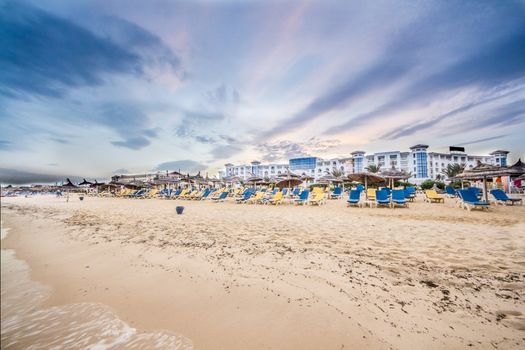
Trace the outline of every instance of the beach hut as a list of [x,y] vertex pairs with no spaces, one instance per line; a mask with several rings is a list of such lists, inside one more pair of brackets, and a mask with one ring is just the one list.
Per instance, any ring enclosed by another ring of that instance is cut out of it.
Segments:
[[461,179],[476,180],[483,180],[484,199],[488,202],[487,178],[492,178],[502,176],[515,176],[519,175],[519,169],[512,169],[509,167],[502,167],[494,165],[478,162],[478,164],[473,168],[465,170],[463,173],[457,175],[456,177]]

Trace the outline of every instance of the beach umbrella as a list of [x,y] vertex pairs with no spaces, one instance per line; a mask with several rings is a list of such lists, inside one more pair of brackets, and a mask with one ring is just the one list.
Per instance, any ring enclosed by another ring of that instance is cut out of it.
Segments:
[[301,180],[304,182],[307,182],[315,180],[315,177],[310,175],[305,174],[301,176]]
[[302,184],[303,182],[300,176],[296,174],[295,174],[288,169],[286,169],[286,172],[278,175],[277,176],[279,180],[275,185],[281,189],[284,188],[290,188],[293,186],[297,186]]
[[286,188],[291,188],[291,187],[300,185],[304,182],[299,178],[295,178],[289,177],[291,178],[283,178],[278,181],[275,185],[277,187],[281,189]]
[[386,182],[386,179],[380,175],[376,173],[364,172],[360,172],[358,173],[349,174],[347,178],[351,181],[355,181],[357,182],[364,183],[365,187],[366,190],[367,188],[369,183],[372,184],[382,183]]
[[246,181],[248,183],[254,184],[254,186],[257,186],[257,183],[259,183],[263,181],[264,180],[260,177],[252,174]]
[[514,164],[509,167],[509,169],[512,169],[517,172],[521,175],[525,174],[525,165],[522,161],[521,163],[521,159],[517,159],[519,160]]
[[488,201],[487,182],[487,178],[492,178],[500,176],[515,176],[520,175],[519,169],[512,169],[508,167],[502,167],[494,165],[482,163],[478,161],[478,164],[473,168],[464,170],[463,173],[457,175],[456,178],[464,179],[477,180],[483,180],[483,186],[485,201]]
[[390,184],[390,187],[393,188],[393,184],[395,180],[405,180],[411,177],[411,175],[406,173],[405,171],[398,170],[393,167],[391,169],[385,170],[380,172],[380,174],[383,178],[387,179]]
[[60,187],[69,189],[73,188],[77,188],[77,186],[72,183],[68,177],[66,180],[66,184],[64,184]]
[[318,182],[321,183],[325,182],[330,184],[341,183],[344,181],[341,179],[328,174],[323,176],[318,179]]
[[82,182],[78,184],[78,186],[82,186],[91,185],[94,183],[87,181],[86,181],[85,177]]

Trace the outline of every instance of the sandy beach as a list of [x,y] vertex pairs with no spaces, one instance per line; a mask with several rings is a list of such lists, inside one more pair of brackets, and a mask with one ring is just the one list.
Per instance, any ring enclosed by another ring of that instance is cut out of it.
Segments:
[[[489,212],[467,211],[454,207],[454,200],[447,199],[444,204],[425,204],[420,197],[407,209],[347,208],[343,200],[334,200],[321,207],[273,206],[152,199],[142,200],[88,197],[83,201],[45,196],[29,198],[2,198],[2,226],[10,231],[2,243],[2,251],[14,252],[12,257],[26,263],[30,280],[48,290],[35,308],[42,310],[89,303],[107,308],[139,335],[171,334],[178,339],[170,345],[177,348],[214,349],[425,349],[523,349],[525,345],[525,206],[492,206]],[[3,317],[2,343],[18,349],[32,340],[5,329]],[[5,265],[2,254],[2,300],[8,293],[5,288],[16,269]],[[136,348],[156,347],[144,337],[135,343]],[[184,215],[175,215],[176,205],[185,205]],[[2,301],[2,311],[9,306]]]

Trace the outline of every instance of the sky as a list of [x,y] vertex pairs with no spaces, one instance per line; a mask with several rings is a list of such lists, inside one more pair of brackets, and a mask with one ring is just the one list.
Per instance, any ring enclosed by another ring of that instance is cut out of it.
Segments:
[[323,158],[348,157],[352,151],[407,151],[412,144],[426,143],[432,151],[446,151],[450,145],[465,146],[468,153],[484,155],[498,149],[508,149],[511,162],[525,155],[525,1],[438,0],[434,1],[300,1],[203,1],[68,0],[0,1],[0,180],[4,182],[51,182],[66,175],[101,179],[113,174],[168,170],[215,175],[227,162],[245,164],[253,160],[285,163],[289,158],[309,155]]

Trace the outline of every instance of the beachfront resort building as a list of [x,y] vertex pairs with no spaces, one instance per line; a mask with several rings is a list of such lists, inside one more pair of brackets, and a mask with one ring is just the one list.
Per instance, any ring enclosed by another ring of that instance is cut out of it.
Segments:
[[287,163],[263,164],[255,160],[247,165],[236,165],[229,163],[225,165],[225,170],[219,172],[219,177],[230,176],[235,176],[245,180],[251,176],[268,177],[273,177],[290,171],[298,175],[307,175],[317,179],[325,175],[333,173],[335,169],[344,175],[366,171],[370,165],[375,165],[383,169],[394,169],[405,171],[413,176],[408,180],[415,183],[420,183],[428,179],[435,179],[439,176],[443,178],[443,173],[449,164],[461,164],[468,168],[472,168],[479,162],[506,167],[508,151],[498,150],[486,155],[471,155],[466,153],[465,148],[450,146],[448,152],[429,152],[429,146],[424,144],[418,144],[411,147],[409,151],[399,151],[377,152],[369,155],[364,151],[355,151],[351,153],[350,157],[327,159],[316,157],[291,158]]

